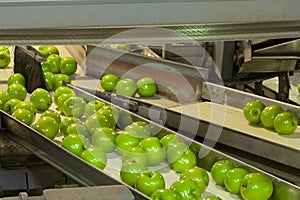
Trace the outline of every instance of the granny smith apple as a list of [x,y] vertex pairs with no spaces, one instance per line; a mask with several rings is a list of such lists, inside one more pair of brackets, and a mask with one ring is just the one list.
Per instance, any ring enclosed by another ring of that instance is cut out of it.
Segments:
[[173,133],[169,133],[171,134],[168,134],[164,136],[160,139],[160,141],[163,146],[167,146],[178,142],[182,142],[182,139],[177,135]]
[[240,192],[241,183],[243,179],[249,172],[243,168],[237,167],[239,168],[235,168],[228,171],[227,174],[224,179],[224,184],[227,189],[230,193],[238,195]]
[[125,50],[126,51],[130,51],[131,49],[131,45],[129,44],[118,44],[117,47],[117,49]]
[[166,148],[162,145],[157,137],[152,137],[154,136],[142,139],[139,145],[139,147],[140,147],[147,152],[147,164],[151,166],[158,165],[165,161],[166,157]]
[[144,194],[149,197],[156,191],[161,189],[165,189],[165,180],[163,176],[160,172],[156,171],[146,171],[148,172],[143,172],[138,175],[136,179],[135,186],[136,189]]
[[63,94],[62,94],[58,97],[56,105],[57,105],[57,109],[62,112],[63,112],[63,106],[65,102],[69,97],[76,96],[75,93],[65,93]]
[[75,96],[75,94],[74,90],[69,87],[65,86],[62,86],[60,87],[56,89],[55,88],[54,97],[54,101],[56,105],[57,103],[57,99],[58,101],[59,96],[65,93],[73,93]]
[[150,97],[154,96],[157,92],[157,88],[156,83],[154,79],[150,77],[141,77],[137,82],[137,90],[138,94],[142,97]]
[[68,126],[65,133],[66,135],[73,134],[78,134],[86,137],[90,136],[88,134],[88,132],[86,128],[83,123],[80,123],[74,122]]
[[9,64],[11,60],[10,53],[11,52],[4,51],[0,51],[0,68],[6,68]]
[[42,116],[49,116],[55,119],[59,125],[61,122],[61,117],[59,113],[51,109],[49,109],[45,111],[42,113]]
[[154,200],[180,200],[179,196],[178,196],[173,190],[165,188],[165,189],[156,190],[151,196],[151,199]]
[[77,118],[81,118],[79,117],[83,116],[86,104],[85,100],[82,97],[78,96],[70,96],[72,97],[67,98],[63,104],[62,110],[64,114],[64,115],[69,117],[73,116]]
[[3,110],[4,105],[9,99],[9,97],[7,91],[1,90],[0,91],[0,109]]
[[202,192],[197,183],[190,179],[182,179],[184,180],[179,180],[174,182],[170,187],[170,189],[174,191],[179,197],[180,199],[189,200],[198,200],[201,198],[201,194]]
[[102,128],[97,128],[92,136],[92,144],[97,147],[101,147],[106,153],[114,151],[115,147],[115,142],[117,135],[116,130],[108,127],[100,127]]
[[109,92],[113,92],[118,81],[119,81],[119,77],[117,75],[113,74],[106,74],[104,75],[103,75],[100,81],[100,86],[101,84],[102,89],[104,89],[104,91]]
[[107,163],[107,158],[106,154],[101,148],[97,147],[94,147],[87,149],[82,152],[80,157],[82,158],[89,163],[98,168],[103,170],[106,167]]
[[133,135],[134,136],[142,139],[150,137],[150,132],[148,126],[149,125],[145,122],[140,121],[136,121],[132,123],[124,128],[124,132],[125,131],[129,134]]
[[96,114],[94,114],[86,119],[85,124],[90,134],[94,134],[94,133],[97,128],[104,127],[114,128],[116,127],[112,126],[110,122],[105,116],[94,113]]
[[242,197],[246,200],[267,200],[272,196],[273,190],[273,184],[269,177],[263,174],[258,172],[253,172],[255,173],[248,173],[243,179],[241,185],[240,192]]
[[82,123],[81,120],[77,119],[79,118],[71,117],[65,117],[65,119],[64,117],[59,125],[59,127],[61,135],[66,136],[67,136],[67,135],[66,131],[69,126],[73,124],[73,123],[78,124]]
[[27,95],[27,91],[26,87],[20,84],[15,83],[10,85],[9,85],[7,89],[7,92],[10,99],[14,98],[16,99],[20,99],[18,100],[24,101]]
[[216,196],[208,196],[206,197],[205,197],[201,200],[222,200],[220,197]]
[[204,169],[200,167],[194,167],[192,168],[191,168],[184,170],[180,176],[180,180],[189,179],[190,179],[197,183],[200,189],[202,194],[206,189],[209,183],[209,179],[208,172]]
[[197,164],[197,158],[195,154],[189,149],[186,149],[182,151],[180,156],[175,160],[171,163],[171,168],[175,170],[176,172],[181,173],[187,169],[189,169],[195,167]]
[[38,47],[38,49],[40,52],[40,54],[41,52],[46,59],[49,55],[53,54],[55,54],[59,55],[59,50],[57,49],[58,48],[52,45],[42,45]]
[[287,135],[291,134],[297,129],[298,125],[298,120],[294,114],[290,112],[282,112],[277,115],[274,120],[274,127],[275,131],[279,133],[280,134]]
[[26,86],[26,81],[24,76],[20,73],[15,73],[11,75],[10,75],[7,82],[8,85],[15,84],[20,84],[24,86]]
[[45,72],[51,72],[51,67],[49,63],[47,62],[41,62],[42,71]]
[[116,126],[117,120],[116,118],[115,120],[115,116],[112,110],[109,108],[105,106],[103,106],[103,107],[96,111],[95,114],[97,115],[101,115],[107,118],[110,124],[110,127],[114,128]]
[[3,111],[4,111],[9,114],[12,114],[14,106],[16,106],[18,103],[23,102],[21,100],[13,98],[14,99],[10,99],[7,101],[6,102],[3,107]]
[[10,53],[10,51],[8,47],[6,46],[0,46],[0,51],[7,52],[5,53]]
[[52,91],[54,88],[54,81],[55,75],[51,72],[44,72],[44,79],[46,87],[46,88],[48,91]]
[[273,194],[271,198],[273,200],[286,200],[284,199],[293,200],[299,200],[300,198],[300,193],[299,189],[291,184],[281,181],[277,180],[279,181],[274,181],[273,186],[274,189]]
[[98,110],[104,106],[106,104],[102,101],[98,100],[95,100],[88,102],[85,108],[84,114],[86,118],[90,117],[92,115]]
[[264,108],[261,114],[261,121],[264,127],[269,128],[274,128],[274,121],[275,117],[280,113],[285,111],[279,106],[274,104],[271,105],[269,105]]
[[13,112],[17,109],[21,108],[26,109],[30,111],[35,115],[36,113],[36,109],[34,105],[30,102],[24,101],[22,101],[18,103],[13,107],[12,112]]
[[265,104],[258,100],[253,100],[251,101],[250,101],[245,105],[243,109],[243,113],[247,121],[253,124],[257,124],[261,122],[261,119],[260,119],[262,111],[266,107]]
[[53,82],[54,80],[54,90],[55,90],[63,85],[63,82],[70,83],[71,83],[71,77],[69,75],[65,74],[64,74],[59,73],[55,74],[54,78]]
[[74,154],[78,156],[80,156],[84,150],[84,142],[82,138],[79,134],[72,134],[65,136],[62,141],[61,146],[69,151]]
[[123,155],[124,151],[126,151],[131,147],[137,147],[140,143],[140,139],[131,135],[126,133],[127,132],[120,132],[116,137],[115,142],[117,149],[117,153],[120,153],[118,154]]
[[61,57],[58,55],[56,54],[52,54],[50,55],[46,58],[46,62],[50,65],[51,71],[53,73],[60,73],[60,69]]
[[224,185],[224,180],[229,170],[230,170],[235,168],[235,164],[230,160],[220,160],[216,162],[215,162],[212,167],[211,170],[211,174],[213,179],[217,185],[225,186]]
[[72,57],[66,56],[68,57],[65,57],[61,59],[60,68],[61,73],[69,75],[73,75],[77,70],[77,61]]
[[50,93],[46,90],[42,88],[37,88],[31,93],[30,98],[30,102],[35,106],[37,110],[41,111],[45,111],[45,110],[49,109],[52,104],[52,97]]
[[123,162],[130,159],[136,159],[140,160],[146,164],[147,164],[147,158],[148,160],[147,153],[147,152],[140,147],[138,146],[134,147],[130,147],[123,152],[122,159]]
[[29,126],[32,124],[35,118],[35,117],[34,113],[29,110],[28,110],[24,108],[19,108],[15,110],[12,114],[12,116],[20,121],[25,124]]
[[124,78],[126,79],[122,79],[118,81],[115,88],[115,92],[118,94],[126,96],[133,97],[136,95],[137,89],[137,85],[134,80],[133,80],[129,78]]
[[59,129],[59,125],[55,119],[51,117],[47,116],[41,116],[35,123],[33,127],[34,129],[42,134],[51,140],[55,138],[57,134]]
[[120,177],[123,182],[132,187],[135,187],[135,183],[137,178],[139,174],[149,170],[148,169],[146,163],[141,161],[142,160],[134,159],[129,159],[125,161],[122,164],[120,171]]
[[169,147],[168,145],[167,148],[167,159],[168,163],[171,163],[178,159],[182,154],[183,152],[188,150],[189,148],[185,143],[181,142],[177,142],[175,143],[170,143]]

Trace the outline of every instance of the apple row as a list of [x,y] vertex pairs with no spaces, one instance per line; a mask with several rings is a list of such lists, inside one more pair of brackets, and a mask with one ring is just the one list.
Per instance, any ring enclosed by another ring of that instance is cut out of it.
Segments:
[[286,111],[278,105],[272,104],[273,105],[268,105],[266,106],[265,104],[258,100],[253,100],[251,101],[250,101],[245,105],[243,109],[243,113],[247,121],[252,124],[262,124],[265,128],[269,129],[273,129],[278,133],[284,135],[289,135],[291,134],[297,129],[298,125],[298,119],[293,113]]

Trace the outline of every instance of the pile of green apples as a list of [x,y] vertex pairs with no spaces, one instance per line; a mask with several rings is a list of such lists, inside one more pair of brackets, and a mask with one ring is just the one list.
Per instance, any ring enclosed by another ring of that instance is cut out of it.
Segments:
[[297,129],[298,125],[298,120],[297,118],[293,113],[286,111],[281,107],[279,105],[273,104],[266,106],[265,104],[258,100],[253,100],[251,101],[250,101],[245,105],[243,109],[243,113],[247,121],[252,124],[262,124],[265,128],[269,129],[274,130],[278,133],[284,135],[289,135],[291,134]]
[[109,73],[110,74],[105,74],[101,77],[100,82],[102,89],[107,92],[115,92],[118,94],[130,97],[135,97],[137,93],[141,97],[150,97],[154,96],[157,92],[157,85],[155,80],[151,77],[142,77],[135,82],[134,80],[130,78],[126,78],[120,79],[117,75]]
[[4,46],[0,46],[0,68],[5,68],[10,64],[11,60],[10,52],[8,48],[9,47]]
[[50,46],[52,45],[47,46],[43,45],[45,46],[39,46],[38,49],[43,55],[45,57],[46,61],[41,63],[43,73],[44,73],[45,84],[48,91],[52,91],[57,89],[58,87],[62,86],[62,82],[64,81],[68,83],[71,83],[71,78],[73,74],[77,71],[77,62],[74,58],[69,56],[63,57],[61,57],[58,48],[55,46]]
[[236,195],[241,195],[244,200],[269,200],[273,193],[273,184],[270,178],[264,174],[257,172],[250,172],[242,167],[236,167],[234,162],[230,160],[220,160],[215,162],[211,168],[211,174],[214,181],[216,185],[222,186],[226,188],[231,194]]

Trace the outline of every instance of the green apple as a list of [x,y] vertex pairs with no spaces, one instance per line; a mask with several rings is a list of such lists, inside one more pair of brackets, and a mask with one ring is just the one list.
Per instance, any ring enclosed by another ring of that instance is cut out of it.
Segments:
[[11,60],[10,53],[11,52],[4,51],[0,51],[0,68],[6,68],[9,64]]
[[253,172],[255,173],[248,173],[243,179],[241,184],[240,193],[244,200],[267,200],[272,196],[273,190],[273,184],[270,178],[263,174],[258,172]]
[[145,162],[146,165],[147,163],[147,152],[140,147],[138,146],[134,147],[130,147],[123,152],[122,159],[123,162],[127,160],[133,159],[137,159],[142,161],[140,162]]
[[61,59],[60,68],[61,73],[69,75],[73,75],[77,70],[77,61],[72,57],[66,56],[68,57],[65,57]]
[[275,131],[279,133],[280,134],[287,135],[291,134],[297,129],[298,125],[298,120],[294,114],[290,112],[282,112],[277,115],[274,120],[274,127]]
[[48,138],[52,140],[53,139],[55,138],[57,134],[59,129],[59,125],[55,119],[51,117],[47,116],[41,116],[35,123],[33,127],[34,129]]
[[147,164],[151,166],[158,165],[164,161],[165,161],[166,157],[166,148],[162,145],[157,137],[149,137],[142,139],[142,140],[139,145],[139,147],[140,147],[147,152]]
[[182,142],[182,139],[177,135],[173,133],[169,133],[171,134],[168,134],[164,136],[160,139],[160,141],[163,146],[167,146],[178,142]]
[[86,128],[83,123],[80,123],[74,122],[68,126],[66,130],[65,135],[74,134],[78,134],[82,136],[88,137],[88,135],[89,137],[88,132]]
[[24,76],[20,73],[15,73],[11,75],[10,75],[7,82],[8,85],[15,84],[20,84],[24,86],[26,86],[26,81]]
[[5,104],[9,99],[9,97],[7,91],[1,90],[0,91],[0,108],[2,111]]
[[261,119],[260,119],[262,111],[266,107],[265,104],[258,100],[254,100],[250,101],[244,106],[243,111],[244,116],[248,122],[249,122],[253,124],[257,124],[261,122]]
[[144,194],[149,197],[156,191],[161,189],[165,189],[165,180],[163,176],[160,172],[156,171],[146,171],[148,172],[143,172],[138,175],[136,179],[135,186],[136,189]]
[[273,186],[274,184],[274,189],[273,194],[271,198],[273,200],[286,200],[284,199],[293,200],[299,200],[300,198],[300,192],[298,188],[290,184],[277,180],[279,181],[274,181]]
[[149,125],[145,122],[140,121],[136,121],[132,123],[124,128],[124,131],[134,136],[142,139],[150,137],[150,132],[148,126]]
[[10,51],[8,47],[6,46],[0,46],[0,51],[7,52],[5,53],[10,53]]
[[183,149],[180,153],[179,157],[171,163],[171,168],[175,170],[177,172],[181,173],[187,169],[189,169],[195,167],[197,164],[197,158],[195,154],[189,148],[187,149]]
[[41,62],[41,66],[42,70],[44,73],[47,72],[51,72],[51,67],[49,63],[47,62]]
[[104,91],[109,92],[113,92],[118,81],[119,81],[119,77],[117,75],[113,74],[106,74],[102,76],[100,83],[101,86]]
[[16,84],[12,84],[8,86],[7,91],[9,98],[12,99],[12,98],[19,99],[19,100],[24,101],[27,95],[27,91],[26,87],[20,84],[14,83]]
[[57,106],[57,101],[60,95],[64,94],[65,93],[73,93],[75,96],[75,94],[74,90],[69,87],[65,86],[62,86],[60,87],[56,89],[55,88],[54,97],[54,101]]
[[151,97],[155,95],[157,91],[157,88],[156,83],[154,79],[150,77],[141,77],[137,82],[137,90],[138,94],[142,97]]
[[97,147],[94,147],[87,149],[82,152],[80,157],[82,158],[89,163],[98,168],[102,170],[106,167],[107,163],[107,158],[106,154],[101,148]]
[[137,178],[139,174],[148,170],[146,163],[142,162],[141,160],[135,159],[129,159],[125,161],[122,164],[120,171],[120,177],[123,182],[132,187],[135,187],[135,183]]
[[53,73],[60,73],[60,67],[61,57],[59,55],[55,54],[53,54],[49,55],[46,59],[46,61],[50,66],[52,74]]
[[52,104],[52,97],[48,91],[42,88],[37,88],[31,93],[30,98],[30,102],[35,106],[37,110],[41,111],[45,111],[45,110],[49,109]]
[[242,168],[238,167],[239,168],[235,168],[228,171],[227,174],[224,179],[224,184],[227,189],[230,193],[238,195],[240,192],[241,183],[243,179],[249,172],[246,170]]
[[202,199],[203,200],[223,200],[219,197],[215,196],[208,196]]
[[57,47],[50,45],[42,45],[38,47],[38,49],[40,52],[40,54],[41,52],[46,59],[49,55],[53,54],[55,54],[59,55],[59,49],[58,51]]
[[189,179],[190,179],[197,183],[200,189],[202,194],[206,189],[209,183],[209,179],[208,172],[204,169],[200,167],[194,167],[189,169],[184,170],[180,176],[180,180]]
[[106,104],[102,101],[98,100],[95,100],[88,102],[85,108],[84,114],[86,118],[90,117],[91,116],[98,110],[104,106]]
[[63,94],[62,94],[58,97],[56,105],[57,105],[57,109],[62,112],[63,110],[63,105],[68,98],[74,96],[76,96],[75,93],[65,93]]
[[173,190],[165,188],[165,189],[156,190],[151,196],[151,199],[154,200],[180,200],[179,196],[178,196]]
[[220,160],[216,162],[215,162],[212,167],[211,170],[211,174],[213,179],[217,185],[225,186],[224,185],[224,180],[229,170],[230,170],[235,168],[235,164],[230,160]]
[[117,122],[115,118],[115,116],[112,110],[109,108],[105,106],[103,106],[103,107],[96,111],[95,113],[96,115],[100,115],[106,117],[108,120],[111,128],[114,128],[115,127]]
[[170,189],[174,191],[179,197],[180,199],[189,200],[199,200],[201,197],[201,192],[202,194],[201,188],[199,188],[198,184],[190,179],[182,179],[184,180],[179,180],[174,182],[170,187]]
[[59,127],[61,135],[66,136],[67,136],[67,135],[66,131],[69,126],[74,123],[77,124],[83,123],[77,118],[73,117],[65,117],[65,119],[64,117],[59,125]]
[[117,135],[116,131],[114,129],[106,127],[100,127],[102,128],[97,128],[92,136],[92,144],[97,147],[101,147],[106,153],[114,151],[115,147],[115,142]]
[[261,114],[261,121],[264,126],[264,127],[269,128],[274,128],[274,120],[277,115],[278,114],[284,111],[280,106],[273,104],[271,105],[269,105],[264,108]]
[[63,104],[62,110],[64,114],[64,115],[69,117],[73,116],[77,118],[81,118],[79,117],[83,116],[86,104],[85,100],[81,97],[77,96],[72,96],[65,100],[65,102]]
[[71,83],[71,77],[69,75],[65,74],[58,73],[56,74],[55,74],[54,78],[53,82],[54,80],[54,90],[55,90],[60,87],[62,86],[64,81],[68,83]]
[[200,148],[201,150],[201,144],[197,142],[193,141],[194,142],[190,143],[189,148],[192,152],[194,152],[197,157],[199,156]]
[[122,95],[126,96],[133,97],[136,95],[137,89],[137,85],[134,80],[133,80],[129,78],[124,78],[126,79],[122,79],[117,82],[115,89],[116,93]]
[[72,153],[78,156],[80,156],[84,150],[84,142],[82,138],[79,134],[71,134],[66,136],[65,136],[62,141],[61,146]]
[[52,91],[54,88],[54,81],[55,75],[51,72],[44,72],[44,79],[46,87],[46,88],[48,91]]
[[22,101],[18,103],[13,107],[12,112],[13,112],[18,109],[21,108],[26,109],[30,111],[35,115],[36,113],[36,109],[34,105],[30,102],[24,101]]
[[90,134],[94,134],[94,133],[97,128],[103,127],[116,128],[112,126],[111,125],[110,121],[104,116],[96,113],[94,114],[88,118],[87,118],[85,122],[85,126],[86,126]]
[[4,104],[3,109],[3,111],[9,114],[12,114],[14,106],[23,101],[21,101],[21,100],[13,98],[14,99],[10,99]]
[[42,116],[49,116],[55,119],[59,125],[61,122],[61,117],[59,113],[53,110],[49,109],[47,110],[42,113]]
[[32,124],[35,118],[35,117],[34,113],[29,110],[28,110],[24,108],[19,108],[15,110],[12,114],[12,116],[20,121],[25,124],[29,126]]
[[131,147],[137,147],[139,145],[140,141],[140,139],[131,135],[126,133],[127,132],[120,132],[116,137],[115,142],[117,149],[117,153],[120,153],[118,154],[123,155],[124,151],[129,151],[127,150]]
[[172,143],[168,146],[167,147],[167,160],[169,164],[170,162],[170,164],[176,160],[181,156],[183,152],[188,150],[189,148],[185,143],[181,142],[175,142],[177,143]]

